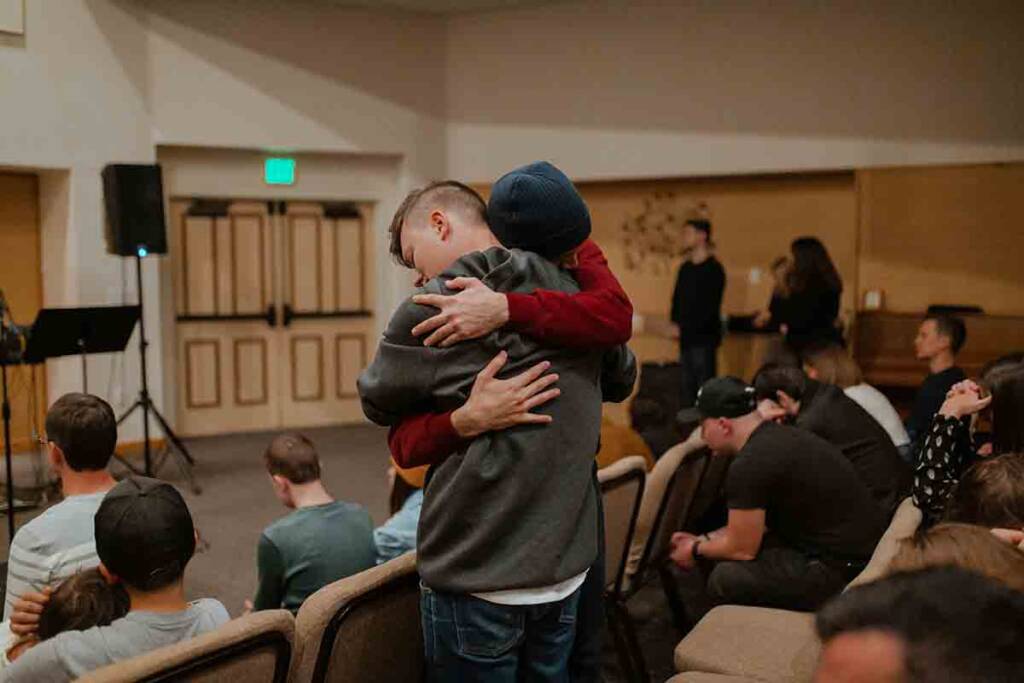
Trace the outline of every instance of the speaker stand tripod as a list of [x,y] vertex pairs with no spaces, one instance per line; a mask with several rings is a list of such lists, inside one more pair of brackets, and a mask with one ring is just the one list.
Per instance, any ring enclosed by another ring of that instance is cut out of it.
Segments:
[[[146,361],[148,342],[146,338],[144,322],[144,305],[142,267],[142,258],[145,254],[145,249],[140,246],[135,256],[138,294],[140,314],[139,319],[141,374],[141,385],[139,397],[117,420],[118,427],[137,410],[142,410],[143,422],[144,474],[151,477],[169,458],[173,458],[179,469],[187,481],[191,490],[197,495],[202,492],[194,477],[192,470],[195,462],[188,450],[153,403],[148,390],[147,366]],[[155,417],[161,429],[169,442],[156,468],[153,467],[149,434],[149,413]],[[142,474],[136,467],[120,456],[115,456],[124,465],[135,474]]]

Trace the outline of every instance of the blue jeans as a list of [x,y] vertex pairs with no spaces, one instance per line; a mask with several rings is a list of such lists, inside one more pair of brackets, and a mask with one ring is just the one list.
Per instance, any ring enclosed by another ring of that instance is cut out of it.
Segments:
[[421,613],[429,682],[434,683],[500,683],[537,682],[569,683],[569,659],[575,636],[579,589],[563,601],[539,605],[509,606],[492,603],[469,595],[437,592],[421,585]]

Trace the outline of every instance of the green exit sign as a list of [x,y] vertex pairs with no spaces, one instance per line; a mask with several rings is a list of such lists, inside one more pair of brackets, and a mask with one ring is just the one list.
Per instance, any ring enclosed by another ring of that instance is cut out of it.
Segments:
[[264,175],[265,183],[269,185],[293,185],[295,181],[296,162],[293,158],[279,157],[271,157],[265,159],[264,170]]

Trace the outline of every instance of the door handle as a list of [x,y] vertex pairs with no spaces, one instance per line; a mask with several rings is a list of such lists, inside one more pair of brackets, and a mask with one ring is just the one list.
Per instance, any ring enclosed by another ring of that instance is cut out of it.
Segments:
[[269,327],[277,327],[277,313],[274,305],[272,304],[266,308],[265,318],[266,322]]
[[289,327],[294,317],[294,312],[290,304],[286,303],[283,306],[283,316],[282,325],[285,327]]

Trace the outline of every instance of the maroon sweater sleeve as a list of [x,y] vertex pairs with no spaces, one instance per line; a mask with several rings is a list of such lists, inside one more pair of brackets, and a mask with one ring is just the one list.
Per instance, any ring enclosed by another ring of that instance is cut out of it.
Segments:
[[388,443],[395,463],[403,469],[434,464],[461,447],[463,440],[452,425],[452,411],[444,413],[425,413],[407,417],[389,430]]
[[[578,265],[572,271],[582,291],[575,294],[540,289],[530,294],[506,294],[509,308],[509,326],[517,331],[554,346],[582,348],[611,347],[626,343],[631,335],[633,309],[631,302],[612,272],[602,251],[592,240],[586,240],[577,252]],[[430,413],[407,417],[391,428],[388,441],[394,461],[403,468],[434,464],[461,447],[463,440],[452,425],[451,412],[438,414]]]
[[582,291],[575,294],[540,289],[530,294],[510,293],[506,295],[509,308],[509,327],[538,340],[555,346],[577,348],[612,347],[626,343],[631,335],[633,309],[630,300],[609,268],[605,256],[593,240],[587,240],[577,252],[578,266],[572,270]]

